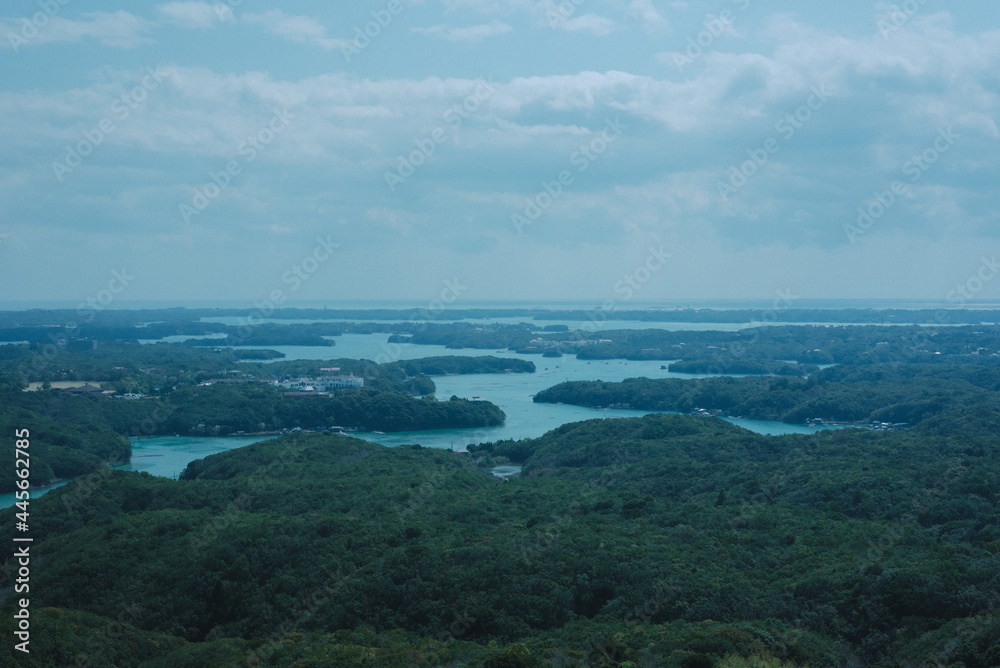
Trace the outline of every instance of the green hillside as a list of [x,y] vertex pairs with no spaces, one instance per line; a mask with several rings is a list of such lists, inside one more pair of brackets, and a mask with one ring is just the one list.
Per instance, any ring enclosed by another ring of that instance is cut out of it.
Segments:
[[[714,419],[652,414],[644,418],[573,423],[520,445],[530,451],[523,477],[506,483],[471,465],[467,456],[416,447],[388,448],[327,433],[284,437],[193,462],[178,482],[118,471],[85,477],[34,502],[33,530],[39,567],[32,583],[38,637],[65,637],[63,646],[105,657],[91,665],[245,665],[249,655],[268,654],[264,665],[509,666],[601,666],[892,665],[947,653],[946,665],[987,666],[1000,657],[1000,623],[992,618],[1000,583],[997,452],[994,439],[850,431],[768,438]],[[123,631],[90,651],[86,643],[126,611]],[[40,650],[25,665],[60,665]]]

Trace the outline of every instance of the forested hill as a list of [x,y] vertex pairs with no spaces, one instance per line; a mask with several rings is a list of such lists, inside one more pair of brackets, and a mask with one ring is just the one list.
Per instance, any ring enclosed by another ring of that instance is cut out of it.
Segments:
[[[390,448],[331,435],[288,436],[194,461],[179,481],[113,471],[80,479],[33,502],[33,555],[43,567],[32,573],[34,653],[19,665],[66,665],[81,654],[93,665],[166,666],[339,666],[659,666],[682,667],[921,665],[930,657],[944,665],[989,666],[1000,660],[1000,622],[992,616],[1000,588],[997,439],[851,431],[767,438],[714,419],[652,414],[643,418],[574,423],[522,444],[529,452],[525,477],[505,482],[470,467],[467,456],[415,447]],[[13,618],[8,609],[2,617],[9,636]],[[13,508],[0,521],[13,527]]]
[[1000,368],[995,365],[897,364],[830,367],[805,379],[790,378],[724,377],[693,379],[662,378],[658,379],[638,378],[618,382],[580,381],[560,383],[537,394],[533,401],[545,403],[564,403],[592,407],[624,405],[634,409],[690,412],[696,409],[717,410],[729,416],[803,424],[812,419],[867,423],[871,421],[920,425],[939,434],[962,433],[995,433],[995,417],[1000,409]]
[[[506,416],[499,407],[488,401],[470,401],[456,397],[441,402],[429,395],[420,399],[394,392],[367,388],[343,390],[332,396],[288,397],[270,385],[258,383],[222,383],[206,386],[184,385],[161,397],[132,400],[75,396],[62,391],[0,393],[0,426],[9,426],[8,433],[27,424],[34,427],[32,483],[43,486],[55,478],[69,478],[93,471],[106,462],[128,461],[132,449],[126,437],[157,434],[203,436],[276,431],[283,429],[364,428],[385,432],[453,428],[475,428],[502,425]],[[13,466],[0,471],[0,492],[15,491],[15,472]],[[0,441],[0,453],[13,461],[13,440]]]

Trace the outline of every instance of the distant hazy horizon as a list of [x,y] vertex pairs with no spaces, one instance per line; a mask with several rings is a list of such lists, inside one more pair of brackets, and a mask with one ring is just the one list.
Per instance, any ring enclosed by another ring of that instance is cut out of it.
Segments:
[[[959,306],[924,300],[888,299],[869,300],[833,299],[808,300],[800,299],[792,302],[790,306],[780,305],[778,310],[811,309],[870,309],[874,310],[897,309],[917,310],[922,309],[960,308],[982,310],[1000,310],[1000,302],[970,302]],[[661,302],[633,302],[617,305],[617,310],[673,310],[696,309],[731,310],[776,308],[773,299],[709,299],[705,300],[665,300]],[[530,308],[559,310],[601,308],[605,300],[597,299],[576,300],[466,300],[443,309],[445,313],[449,310]],[[285,302],[279,308],[300,309],[326,309],[335,310],[428,309],[428,303],[411,300],[301,300]],[[106,310],[137,310],[179,308],[196,309],[258,309],[253,301],[241,300],[147,300],[132,302],[122,301],[111,304]],[[63,300],[46,301],[18,301],[0,302],[0,311],[55,310],[77,309],[82,303]]]

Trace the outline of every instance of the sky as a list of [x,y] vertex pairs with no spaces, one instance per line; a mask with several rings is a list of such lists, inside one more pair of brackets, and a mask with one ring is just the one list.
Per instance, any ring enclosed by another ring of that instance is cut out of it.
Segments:
[[70,301],[221,300],[284,304],[305,300],[401,299],[448,305],[487,300],[590,300],[619,307],[700,299],[916,299],[951,305],[1000,298],[1000,213],[1000,16],[994,0],[806,3],[783,0],[387,0],[344,2],[243,0],[111,3],[100,0],[10,0],[0,13],[0,302]]

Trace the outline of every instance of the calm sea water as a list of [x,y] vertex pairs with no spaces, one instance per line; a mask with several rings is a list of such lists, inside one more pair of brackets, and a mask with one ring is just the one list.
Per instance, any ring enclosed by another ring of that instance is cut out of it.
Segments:
[[[533,403],[533,395],[560,382],[575,380],[600,380],[612,382],[634,377],[665,378],[692,378],[705,376],[672,373],[661,369],[667,362],[613,360],[609,361],[587,361],[568,356],[561,358],[544,358],[507,352],[490,352],[499,357],[530,359],[538,366],[534,374],[488,374],[435,377],[438,399],[447,399],[453,395],[464,398],[481,397],[500,406],[508,416],[504,425],[478,429],[454,429],[385,433],[359,433],[357,437],[388,446],[419,444],[428,447],[458,450],[475,443],[540,436],[550,430],[567,423],[592,419],[642,416],[654,411],[628,410],[597,410],[571,405]],[[162,477],[176,478],[191,461],[224,451],[238,448],[266,439],[258,437],[154,437],[133,440],[133,455],[130,463],[116,467],[124,470],[143,471]],[[315,348],[317,357],[308,356],[313,348],[286,348],[301,353],[291,358],[324,359],[333,351],[346,357],[373,357],[385,339],[385,335],[351,335],[358,338],[348,355],[343,348]],[[733,423],[755,432],[772,435],[814,433],[822,428],[756,420],[728,419]],[[403,359],[441,354],[484,354],[484,351],[450,351],[438,346],[411,346],[402,346]],[[0,508],[14,505],[14,494],[0,495]],[[46,490],[33,490],[33,497],[45,492]]]
[[[273,347],[286,355],[287,360],[308,359],[321,360],[343,358],[383,361],[446,355],[482,356],[489,355],[505,358],[530,360],[536,364],[537,372],[532,374],[491,374],[436,377],[438,399],[447,399],[453,395],[465,398],[480,397],[499,405],[508,416],[503,426],[478,429],[456,429],[376,434],[372,433],[356,434],[361,438],[389,446],[418,443],[427,447],[459,450],[473,443],[540,436],[565,423],[598,418],[637,417],[651,412],[635,410],[594,410],[577,406],[533,403],[534,394],[560,382],[579,380],[601,380],[611,382],[637,377],[660,378],[697,378],[706,376],[671,373],[660,367],[669,365],[667,361],[579,360],[572,356],[547,358],[504,351],[464,349],[453,350],[440,346],[424,346],[412,344],[387,344],[387,334],[346,334],[336,338],[336,347]],[[134,440],[132,462],[117,468],[176,478],[190,461],[264,440],[258,437],[154,437]],[[775,435],[794,433],[803,434],[814,433],[818,428],[774,422],[732,419],[733,423],[759,433]],[[14,494],[0,495],[0,508],[14,505]],[[720,327],[695,322],[690,329],[716,329]],[[31,491],[35,498],[60,485]],[[651,323],[628,323],[648,328]],[[678,323],[662,323],[674,328]]]
[[[476,429],[463,429],[398,432],[384,434],[360,433],[353,436],[391,447],[406,444],[420,444],[426,447],[458,450],[475,443],[515,438],[537,437],[565,423],[597,418],[638,417],[648,414],[652,411],[612,410],[598,411],[567,405],[534,404],[528,397],[513,390],[507,399],[498,401],[508,415],[506,424],[499,427]],[[222,452],[239,448],[274,437],[153,437],[132,440],[132,462],[112,467],[120,470],[139,471],[166,478],[176,478],[191,461]],[[815,433],[819,428],[773,422],[726,418],[731,422],[752,431],[770,435]],[[64,482],[56,485],[30,490],[33,499],[68,483]],[[15,504],[15,494],[0,494],[0,507],[9,507]]]
[[140,471],[163,477],[176,478],[191,461],[226,451],[240,448],[267,439],[267,437],[153,437],[132,439],[133,454],[130,463],[113,467],[121,470]]
[[[189,462],[228,450],[239,448],[267,439],[260,437],[151,437],[131,440],[133,452],[131,462],[111,466],[115,469],[147,472],[153,475],[175,479],[184,469]],[[36,498],[69,483],[62,482],[51,486],[31,489],[31,497]],[[16,500],[14,493],[0,494],[0,508],[13,506]]]
[[[284,360],[325,360],[342,358],[351,359],[364,359],[383,362],[441,356],[491,356],[523,359],[534,361],[536,365],[549,366],[540,362],[570,360],[576,361],[574,357],[567,356],[563,358],[543,358],[539,355],[522,355],[506,350],[480,349],[450,349],[444,346],[388,343],[389,335],[382,333],[377,334],[346,334],[336,337],[324,337],[336,343],[333,347],[323,346],[267,346],[267,348],[285,354]],[[259,349],[261,346],[240,346],[235,349]],[[667,362],[655,362],[656,369]]]

